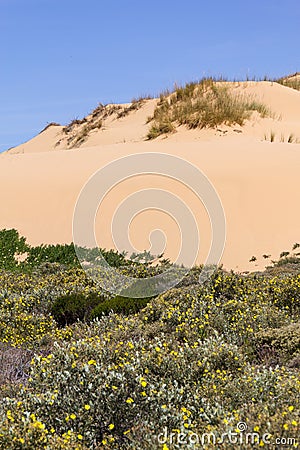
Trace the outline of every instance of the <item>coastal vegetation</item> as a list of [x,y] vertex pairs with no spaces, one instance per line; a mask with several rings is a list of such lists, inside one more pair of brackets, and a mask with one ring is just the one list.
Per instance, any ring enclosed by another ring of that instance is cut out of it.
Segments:
[[[243,274],[225,271],[221,266],[205,284],[197,283],[202,267],[194,267],[177,286],[151,299],[131,299],[115,296],[101,289],[76,262],[72,246],[43,246],[31,248],[16,230],[1,230],[0,235],[1,264],[0,277],[0,449],[165,449],[178,449],[177,439],[181,432],[189,443],[186,448],[214,448],[213,444],[197,444],[194,438],[208,433],[219,437],[225,433],[242,433],[239,424],[246,423],[247,431],[255,433],[256,444],[242,443],[245,449],[264,445],[263,434],[289,439],[299,437],[300,347],[300,271],[299,244],[295,244],[292,250],[283,252],[279,261],[272,261],[266,271]],[[155,265],[129,261],[125,255],[103,251],[120,272],[133,274],[137,277],[159,273],[168,262],[159,262]],[[28,260],[14,264],[12,254],[28,252]],[[173,443],[159,441],[158,434],[174,433]],[[226,443],[226,448],[236,448],[236,444]]]

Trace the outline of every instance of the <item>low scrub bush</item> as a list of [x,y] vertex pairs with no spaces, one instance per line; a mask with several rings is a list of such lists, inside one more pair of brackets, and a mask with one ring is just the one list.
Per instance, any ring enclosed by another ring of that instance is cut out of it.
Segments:
[[105,316],[111,312],[117,313],[125,315],[134,314],[140,310],[145,307],[150,300],[149,298],[132,298],[117,296],[112,299],[107,300],[99,304],[95,307],[91,313],[91,319],[94,319],[104,314]]
[[51,314],[59,326],[63,326],[72,324],[77,321],[89,320],[91,314],[94,310],[96,306],[102,303],[106,298],[92,293],[86,296],[86,295],[79,293],[72,293],[74,294],[65,295],[57,298],[51,307]]
[[18,262],[16,256],[19,254],[23,254],[27,252],[29,248],[24,237],[20,236],[17,230],[13,229],[7,230],[3,228],[0,232],[0,269],[12,270],[18,267]]
[[277,361],[285,364],[289,362],[298,355],[300,355],[300,321],[283,327],[263,330],[256,334],[254,339],[256,352],[259,357],[264,357],[271,354]]
[[14,229],[2,229],[0,232],[0,269],[7,270],[29,271],[35,269],[43,270],[53,272],[57,271],[66,267],[80,267],[80,263],[77,256],[79,253],[81,261],[93,262],[101,256],[112,267],[123,267],[134,265],[134,262],[126,258],[126,253],[121,253],[113,249],[109,250],[98,248],[88,249],[90,248],[75,247],[73,243],[69,244],[43,245],[31,246],[26,242],[26,238],[19,235],[18,231]]

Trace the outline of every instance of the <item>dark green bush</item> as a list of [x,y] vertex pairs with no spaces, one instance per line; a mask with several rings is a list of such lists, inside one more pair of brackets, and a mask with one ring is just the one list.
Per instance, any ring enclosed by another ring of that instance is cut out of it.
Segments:
[[99,248],[90,248],[80,247],[76,246],[76,252],[80,260],[93,263],[93,264],[97,261],[99,261],[100,257],[103,257],[106,262],[112,267],[119,267],[124,266],[131,265],[134,263],[126,258],[126,252],[120,253],[117,251],[112,249],[108,250]]
[[8,230],[4,229],[0,231],[0,269],[6,269],[10,270],[15,269],[18,265],[16,258],[15,259],[16,254],[21,254],[27,252],[29,247],[26,243],[26,239],[24,237],[20,237],[18,231],[14,229],[10,229]]
[[91,319],[94,319],[103,315],[108,315],[112,311],[116,313],[120,313],[126,315],[132,314],[136,313],[147,305],[147,303],[152,299],[148,298],[132,298],[117,296],[111,300],[107,300],[95,307],[91,313]]
[[[78,251],[81,259],[90,262],[96,261],[97,257],[102,256],[111,267],[117,267],[134,265],[133,261],[126,259],[125,253],[120,253],[114,250],[109,250],[97,248],[91,249],[75,247],[73,243],[69,244],[64,244],[48,245],[43,244],[36,246],[29,246],[26,242],[26,238],[19,235],[18,231],[14,229],[8,230],[4,229],[0,231],[0,269],[12,270],[18,268],[18,270],[29,271],[35,268],[40,267],[44,264],[50,265],[53,264],[71,267],[80,267],[80,263],[77,256]],[[26,254],[26,258],[23,262],[19,263],[16,257],[19,254]]]
[[77,258],[73,244],[58,244],[56,245],[42,245],[30,248],[27,259],[27,264],[33,267],[36,267],[43,263],[55,263],[64,264],[70,266],[79,266],[79,262]]
[[51,308],[51,314],[59,326],[69,325],[79,320],[82,321],[89,320],[91,313],[98,304],[104,301],[104,297],[92,293],[87,296],[83,294],[79,293],[72,294],[63,296],[57,298]]

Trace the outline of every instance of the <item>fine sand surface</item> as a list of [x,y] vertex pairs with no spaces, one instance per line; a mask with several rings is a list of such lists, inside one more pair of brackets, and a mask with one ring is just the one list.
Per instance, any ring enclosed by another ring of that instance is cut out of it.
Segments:
[[[218,193],[224,209],[227,225],[227,236],[222,262],[225,267],[242,271],[260,269],[269,262],[261,256],[266,253],[276,260],[282,251],[290,250],[293,244],[300,241],[299,179],[300,169],[300,143],[287,143],[290,134],[300,141],[300,92],[271,82],[234,83],[233,88],[253,96],[267,104],[272,112],[272,118],[263,119],[254,114],[244,127],[220,127],[216,130],[187,130],[180,126],[176,134],[151,141],[144,141],[149,125],[145,123],[148,116],[152,114],[157,100],[146,101],[140,108],[119,119],[114,116],[108,118],[101,130],[93,129],[86,140],[79,148],[69,149],[60,126],[52,126],[27,143],[0,155],[0,203],[1,207],[0,228],[16,228],[31,244],[50,243],[68,243],[72,241],[72,217],[77,198],[82,188],[92,174],[113,160],[129,155],[146,152],[164,153],[180,157],[198,167],[209,179]],[[195,216],[201,236],[200,248],[197,263],[205,261],[211,240],[211,231],[208,217],[204,207],[192,191],[175,180],[157,175],[142,175],[122,182],[110,191],[100,206],[96,219],[96,233],[99,245],[108,248],[114,247],[110,230],[112,217],[119,204],[131,194],[141,189],[156,188],[172,192],[187,204]],[[171,217],[162,211],[144,211],[134,218],[130,226],[130,238],[134,246],[141,251],[150,247],[148,237],[152,230],[162,228],[167,238],[165,255],[175,260],[180,249],[180,229]],[[253,255],[257,257],[255,264],[248,261]],[[275,134],[275,142],[270,142],[270,133]]]

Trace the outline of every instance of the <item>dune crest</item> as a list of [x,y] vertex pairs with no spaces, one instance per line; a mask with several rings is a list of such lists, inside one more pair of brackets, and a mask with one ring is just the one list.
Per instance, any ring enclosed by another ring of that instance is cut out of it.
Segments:
[[[8,154],[44,152],[124,143],[137,142],[143,142],[147,137],[151,124],[150,119],[155,109],[159,103],[159,99],[149,99],[145,98],[134,101],[128,104],[118,104],[100,105],[90,114],[82,119],[76,119],[66,126],[62,126],[49,124],[42,132],[29,141],[7,151]],[[285,85],[270,81],[254,82],[249,81],[245,82],[221,82],[216,84],[229,86],[231,92],[262,103],[270,110],[270,117],[260,117],[255,110],[243,126],[236,124],[229,126],[222,125],[212,129],[202,129],[188,130],[183,126],[177,126],[175,136],[171,133],[159,137],[158,139],[170,138],[181,141],[186,140],[213,139],[230,135],[242,134],[260,140],[271,140],[271,134],[274,135],[274,141],[287,142],[289,137],[294,141],[300,140],[300,124],[299,120],[300,114],[300,92]],[[288,82],[299,79],[299,73],[284,79]]]

